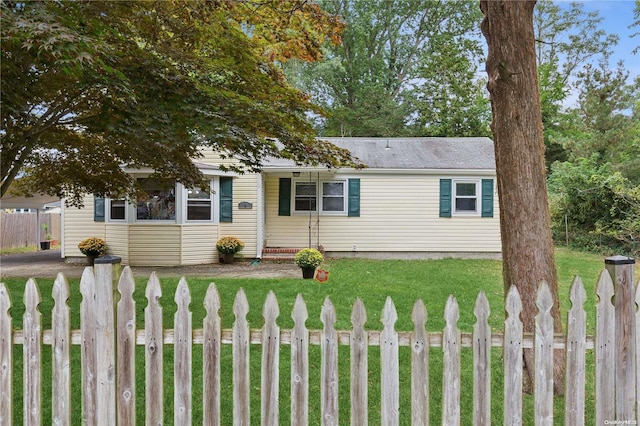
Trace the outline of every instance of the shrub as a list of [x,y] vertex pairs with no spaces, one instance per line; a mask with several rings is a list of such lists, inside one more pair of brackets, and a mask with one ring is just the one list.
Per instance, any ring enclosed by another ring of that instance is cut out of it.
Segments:
[[574,163],[555,163],[548,182],[550,206],[552,217],[552,230],[556,239],[562,241],[568,232],[572,244],[580,248],[608,251],[637,255],[640,232],[640,189],[621,174],[613,170],[610,164],[598,164],[595,158],[578,160]]
[[107,248],[105,240],[95,237],[91,237],[81,241],[78,245],[78,247],[83,254],[89,256],[99,256],[105,253]]
[[297,252],[295,256],[295,262],[299,267],[303,268],[307,267],[312,268],[317,268],[324,260],[323,255],[316,249],[309,248],[305,248]]
[[216,244],[216,248],[219,253],[228,254],[234,254],[238,252],[244,248],[244,243],[239,239],[235,237],[231,236],[226,236],[219,239]]

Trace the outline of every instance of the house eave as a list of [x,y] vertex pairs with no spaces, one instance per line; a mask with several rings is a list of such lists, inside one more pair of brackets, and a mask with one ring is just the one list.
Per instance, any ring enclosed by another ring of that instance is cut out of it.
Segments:
[[392,169],[368,168],[360,169],[346,168],[334,169],[307,167],[263,167],[263,173],[272,174],[317,173],[361,175],[422,175],[445,176],[496,176],[496,169],[453,169],[449,168],[445,169]]
[[[194,162],[194,164],[203,175],[208,176],[222,176],[237,177],[239,173],[233,172],[220,170],[220,168],[214,165],[204,163]],[[135,175],[147,175],[152,174],[156,172],[156,170],[152,168],[137,168],[123,167],[122,170],[128,174]]]

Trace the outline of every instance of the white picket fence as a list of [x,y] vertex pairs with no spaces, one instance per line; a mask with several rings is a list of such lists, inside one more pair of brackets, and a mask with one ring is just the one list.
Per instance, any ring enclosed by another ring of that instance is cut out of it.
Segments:
[[[484,293],[478,295],[474,309],[477,322],[472,333],[462,333],[457,327],[459,308],[455,297],[449,296],[444,313],[446,324],[442,333],[426,332],[427,311],[422,301],[415,302],[411,316],[415,328],[410,332],[396,332],[397,313],[393,301],[388,297],[381,315],[382,331],[365,330],[366,310],[360,298],[353,304],[351,331],[335,330],[336,310],[327,297],[321,311],[322,330],[306,329],[307,307],[299,295],[292,312],[294,328],[282,331],[277,324],[279,309],[276,296],[270,291],[263,306],[263,329],[250,329],[246,318],[249,307],[244,291],[239,289],[233,307],[235,322],[232,329],[221,329],[220,300],[214,284],[209,285],[204,302],[207,314],[200,329],[193,329],[190,307],[191,298],[186,279],[181,279],[175,294],[176,311],[172,330],[163,328],[160,282],[154,273],[147,283],[144,329],[136,330],[133,274],[125,267],[117,285],[119,300],[114,304],[111,264],[99,264],[85,270],[81,280],[81,330],[70,330],[69,285],[61,273],[54,282],[53,293],[52,330],[41,330],[40,293],[34,280],[27,281],[24,294],[25,309],[22,330],[13,330],[7,286],[0,284],[0,426],[13,424],[13,345],[23,345],[23,412],[25,425],[42,425],[42,345],[52,345],[52,378],[53,382],[52,419],[54,424],[71,425],[70,345],[82,345],[82,423],[89,425],[132,425],[136,424],[135,345],[145,345],[145,424],[192,424],[192,350],[195,345],[203,345],[203,392],[202,401],[204,425],[221,424],[221,345],[232,344],[233,368],[233,424],[250,425],[250,345],[261,345],[261,424],[274,426],[288,421],[279,417],[280,346],[290,344],[291,382],[291,425],[309,424],[309,345],[321,346],[321,419],[323,425],[368,425],[368,348],[379,346],[381,369],[381,424],[399,425],[399,346],[411,347],[411,418],[414,425],[429,425],[429,348],[442,348],[443,360],[442,424],[460,425],[461,348],[473,347],[473,423],[481,426],[502,422],[491,414],[491,348],[502,347],[504,368],[504,425],[522,425],[523,348],[533,348],[535,355],[535,425],[553,424],[553,349],[566,350],[565,425],[585,424],[585,353],[594,349],[596,362],[596,421],[598,425],[637,421],[639,379],[640,314],[634,307],[640,303],[640,292],[633,283],[633,264],[612,269],[618,291],[613,306],[614,286],[609,271],[603,270],[597,285],[597,323],[595,336],[586,336],[585,287],[577,277],[571,289],[566,335],[555,335],[551,314],[552,296],[546,283],[542,283],[537,293],[536,335],[524,335],[520,315],[522,298],[513,286],[506,297],[504,331],[500,334],[493,333],[488,323],[489,305]],[[338,376],[338,345],[350,345],[350,420],[338,418],[338,382],[347,378]],[[174,419],[163,418],[163,345],[174,345]]]

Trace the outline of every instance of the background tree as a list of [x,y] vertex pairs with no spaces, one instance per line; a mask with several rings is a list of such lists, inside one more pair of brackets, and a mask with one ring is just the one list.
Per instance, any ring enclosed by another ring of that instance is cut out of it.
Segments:
[[328,166],[351,164],[348,152],[315,140],[315,133],[305,114],[315,109],[308,98],[290,86],[277,63],[293,56],[314,60],[320,57],[320,46],[328,37],[336,41],[341,27],[336,18],[321,11],[315,4],[293,0],[277,2],[209,2],[205,0],[148,2],[57,1],[15,2],[2,0],[2,66],[1,193],[5,194],[13,180],[21,173],[26,188],[67,197],[68,202],[79,204],[84,193],[116,196],[135,192],[135,182],[120,166],[149,167],[188,186],[202,186],[202,177],[191,161],[199,156],[198,146],[207,146],[239,161],[242,169],[257,170],[266,155],[282,156],[300,162],[322,163]]
[[[556,162],[553,166],[553,172],[549,179],[552,219],[552,228],[559,241],[568,238],[583,247],[607,253],[613,250],[617,253],[640,254],[640,185],[635,184],[614,169],[610,163],[603,163],[597,153],[590,158],[581,158],[572,162]],[[565,229],[565,223],[570,223],[569,227]]]
[[634,122],[635,118],[630,112],[634,106],[640,99],[640,78],[633,84],[626,84],[629,74],[620,62],[615,70],[609,67],[608,54],[597,65],[587,64],[578,75],[579,79],[576,84],[579,91],[577,106],[572,110],[578,117],[576,123],[581,131],[581,137],[574,140],[566,140],[565,145],[573,159],[589,158],[595,155],[599,164],[610,163],[628,172],[630,176],[640,184],[640,158],[627,158],[632,148],[629,143],[633,140]]
[[[557,282],[547,194],[542,120],[540,98],[538,87],[533,16],[535,1],[501,2],[481,0],[480,6],[484,16],[482,30],[488,45],[488,54],[486,68],[489,80],[487,87],[491,95],[492,117],[491,127],[494,138],[496,156],[497,186],[499,194],[504,286],[506,291],[511,286],[516,286],[523,297],[523,308],[521,316],[525,332],[534,332],[536,309],[534,296],[541,282],[546,280],[554,297],[552,312],[557,330],[561,331],[562,325],[559,310]],[[532,350],[525,352],[524,365],[531,381],[535,372]],[[555,365],[556,375],[555,383],[558,391],[562,389],[562,357],[556,357]]]
[[[629,27],[636,29],[640,28],[640,0],[636,0],[636,3],[634,11],[634,23]],[[631,38],[640,36],[640,31],[637,31],[632,34],[631,33]],[[640,45],[636,46],[632,53],[637,54],[640,49]]]
[[579,74],[590,61],[597,60],[610,53],[620,38],[616,35],[606,33],[600,26],[602,19],[597,12],[585,13],[583,3],[574,2],[563,5],[550,0],[539,0],[534,10],[534,28],[536,39],[536,55],[546,151],[545,153],[548,167],[555,161],[565,161],[569,156],[563,144],[564,128],[564,108],[568,99],[572,94],[573,85]]
[[[482,93],[474,83],[477,79],[476,71],[481,50],[479,40],[468,35],[478,32],[480,13],[475,2],[468,1],[398,0],[391,2],[348,0],[324,0],[319,3],[328,13],[339,15],[346,25],[340,45],[325,47],[325,60],[311,64],[296,64],[286,70],[298,86],[310,94],[313,100],[327,110],[328,118],[319,124],[322,135],[343,136],[392,136],[433,134],[444,135],[454,131],[461,135],[486,133],[486,122],[478,122],[488,115],[488,105]],[[484,106],[484,112],[468,117],[467,112],[475,113]],[[455,114],[450,120],[444,119]]]

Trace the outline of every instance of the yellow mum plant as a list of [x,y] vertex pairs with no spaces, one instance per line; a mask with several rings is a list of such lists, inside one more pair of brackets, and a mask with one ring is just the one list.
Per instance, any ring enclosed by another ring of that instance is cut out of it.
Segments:
[[107,248],[106,241],[100,238],[95,237],[91,237],[81,241],[78,245],[78,247],[83,254],[89,256],[99,256],[105,253]]
[[239,252],[244,247],[244,243],[239,239],[235,237],[231,236],[226,236],[219,239],[216,244],[216,248],[219,253],[229,254],[233,254]]
[[299,267],[304,268],[315,268],[319,266],[324,260],[323,256],[319,250],[310,248],[306,248],[297,252],[295,256],[295,262]]

